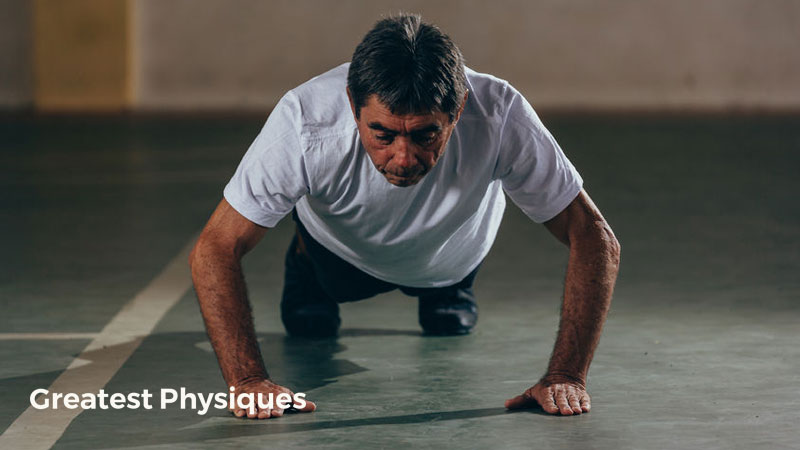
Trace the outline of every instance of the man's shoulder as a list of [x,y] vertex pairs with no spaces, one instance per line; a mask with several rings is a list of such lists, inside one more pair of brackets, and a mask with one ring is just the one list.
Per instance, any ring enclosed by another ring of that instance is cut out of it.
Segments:
[[465,67],[465,74],[469,85],[481,92],[495,95],[503,92],[510,87],[509,82],[492,74],[479,72],[469,67]]
[[462,117],[471,117],[476,119],[491,120],[502,120],[507,109],[517,92],[507,81],[491,74],[478,72],[470,68],[466,68],[465,72],[469,94],[468,101]]
[[312,137],[350,132],[355,127],[346,92],[346,82],[349,63],[344,63],[309,80],[289,91],[286,95],[296,104],[299,109],[301,132]]

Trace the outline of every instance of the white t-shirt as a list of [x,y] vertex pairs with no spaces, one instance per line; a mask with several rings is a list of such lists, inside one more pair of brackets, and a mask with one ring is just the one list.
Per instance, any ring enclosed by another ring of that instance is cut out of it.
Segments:
[[377,171],[362,145],[346,94],[348,62],[314,78],[287,93],[277,105],[224,190],[225,199],[242,215],[263,227],[273,227],[294,208],[311,236],[332,252],[372,276],[396,284],[413,287],[441,287],[459,282],[485,258],[496,236],[505,207],[504,191],[535,222],[545,222],[559,213],[577,196],[583,184],[580,176],[523,96],[504,80],[466,69],[469,97],[461,117],[438,163],[418,184],[408,187],[393,186]]

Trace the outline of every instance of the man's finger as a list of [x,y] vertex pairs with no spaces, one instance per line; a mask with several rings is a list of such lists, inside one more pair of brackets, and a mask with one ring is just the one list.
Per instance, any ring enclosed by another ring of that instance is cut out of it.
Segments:
[[293,405],[292,408],[294,411],[305,412],[312,412],[316,410],[316,406],[313,402],[306,400],[306,405],[302,408],[297,408],[297,407]]
[[543,394],[543,398],[539,401],[540,405],[547,413],[552,414],[559,414],[559,409],[554,399],[555,393],[550,389],[545,389]]
[[270,414],[269,410],[260,410],[257,418],[261,420],[262,419],[266,419],[270,418]]
[[245,415],[245,411],[242,409],[237,409],[234,411],[234,415],[237,417],[241,417],[240,418],[244,416]]
[[253,418],[257,418],[258,414],[258,410],[256,408],[252,407],[247,409],[247,417],[253,419]]
[[281,409],[276,409],[278,408],[271,410],[271,417],[281,417],[283,414],[283,410]]
[[588,395],[582,395],[580,401],[580,405],[583,412],[589,412],[591,408],[590,401],[590,399]]
[[508,409],[517,409],[524,408],[530,405],[530,400],[527,396],[523,395],[519,395],[505,401],[505,407]]
[[572,411],[569,405],[567,400],[566,395],[563,389],[556,389],[555,398],[556,405],[557,405],[559,410],[562,415],[572,415]]
[[580,403],[576,394],[574,393],[570,393],[567,397],[568,399],[569,405],[571,409],[574,414],[580,414],[582,413],[582,409],[580,405]]

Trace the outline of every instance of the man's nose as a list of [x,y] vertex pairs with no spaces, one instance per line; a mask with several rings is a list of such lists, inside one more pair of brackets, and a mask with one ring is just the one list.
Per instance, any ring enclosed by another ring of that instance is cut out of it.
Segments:
[[408,138],[403,137],[397,140],[397,146],[393,158],[395,165],[400,168],[410,169],[416,166],[416,159],[414,155],[414,150],[413,145]]

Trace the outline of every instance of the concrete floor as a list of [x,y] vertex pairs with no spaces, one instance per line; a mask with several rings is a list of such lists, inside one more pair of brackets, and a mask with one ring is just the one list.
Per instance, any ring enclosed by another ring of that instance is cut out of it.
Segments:
[[[509,207],[497,241],[475,284],[482,315],[475,333],[467,337],[427,338],[419,336],[415,300],[396,292],[342,307],[343,330],[338,340],[312,341],[285,338],[277,313],[284,250],[292,231],[289,219],[283,222],[244,260],[262,348],[273,378],[316,401],[319,411],[260,422],[240,420],[216,409],[204,416],[183,409],[86,411],[76,417],[53,447],[58,448],[403,448],[415,448],[800,449],[800,279],[800,209],[797,199],[800,152],[800,120],[793,118],[544,118],[586,180],[586,188],[616,231],[623,248],[621,272],[612,310],[588,380],[593,412],[577,417],[552,417],[539,410],[505,412],[503,401],[530,386],[544,371],[556,330],[567,252],[540,226],[529,222],[514,206]],[[30,392],[53,382],[92,339],[92,335],[69,336],[64,333],[97,333],[193,239],[222,195],[221,190],[261,124],[261,120],[86,118],[6,118],[0,119],[0,361],[0,430],[6,430],[28,406]],[[226,390],[206,337],[192,290],[188,290],[105,386],[107,392],[130,392],[182,386],[193,392],[220,392]],[[97,351],[98,359],[117,350],[113,346]]]

